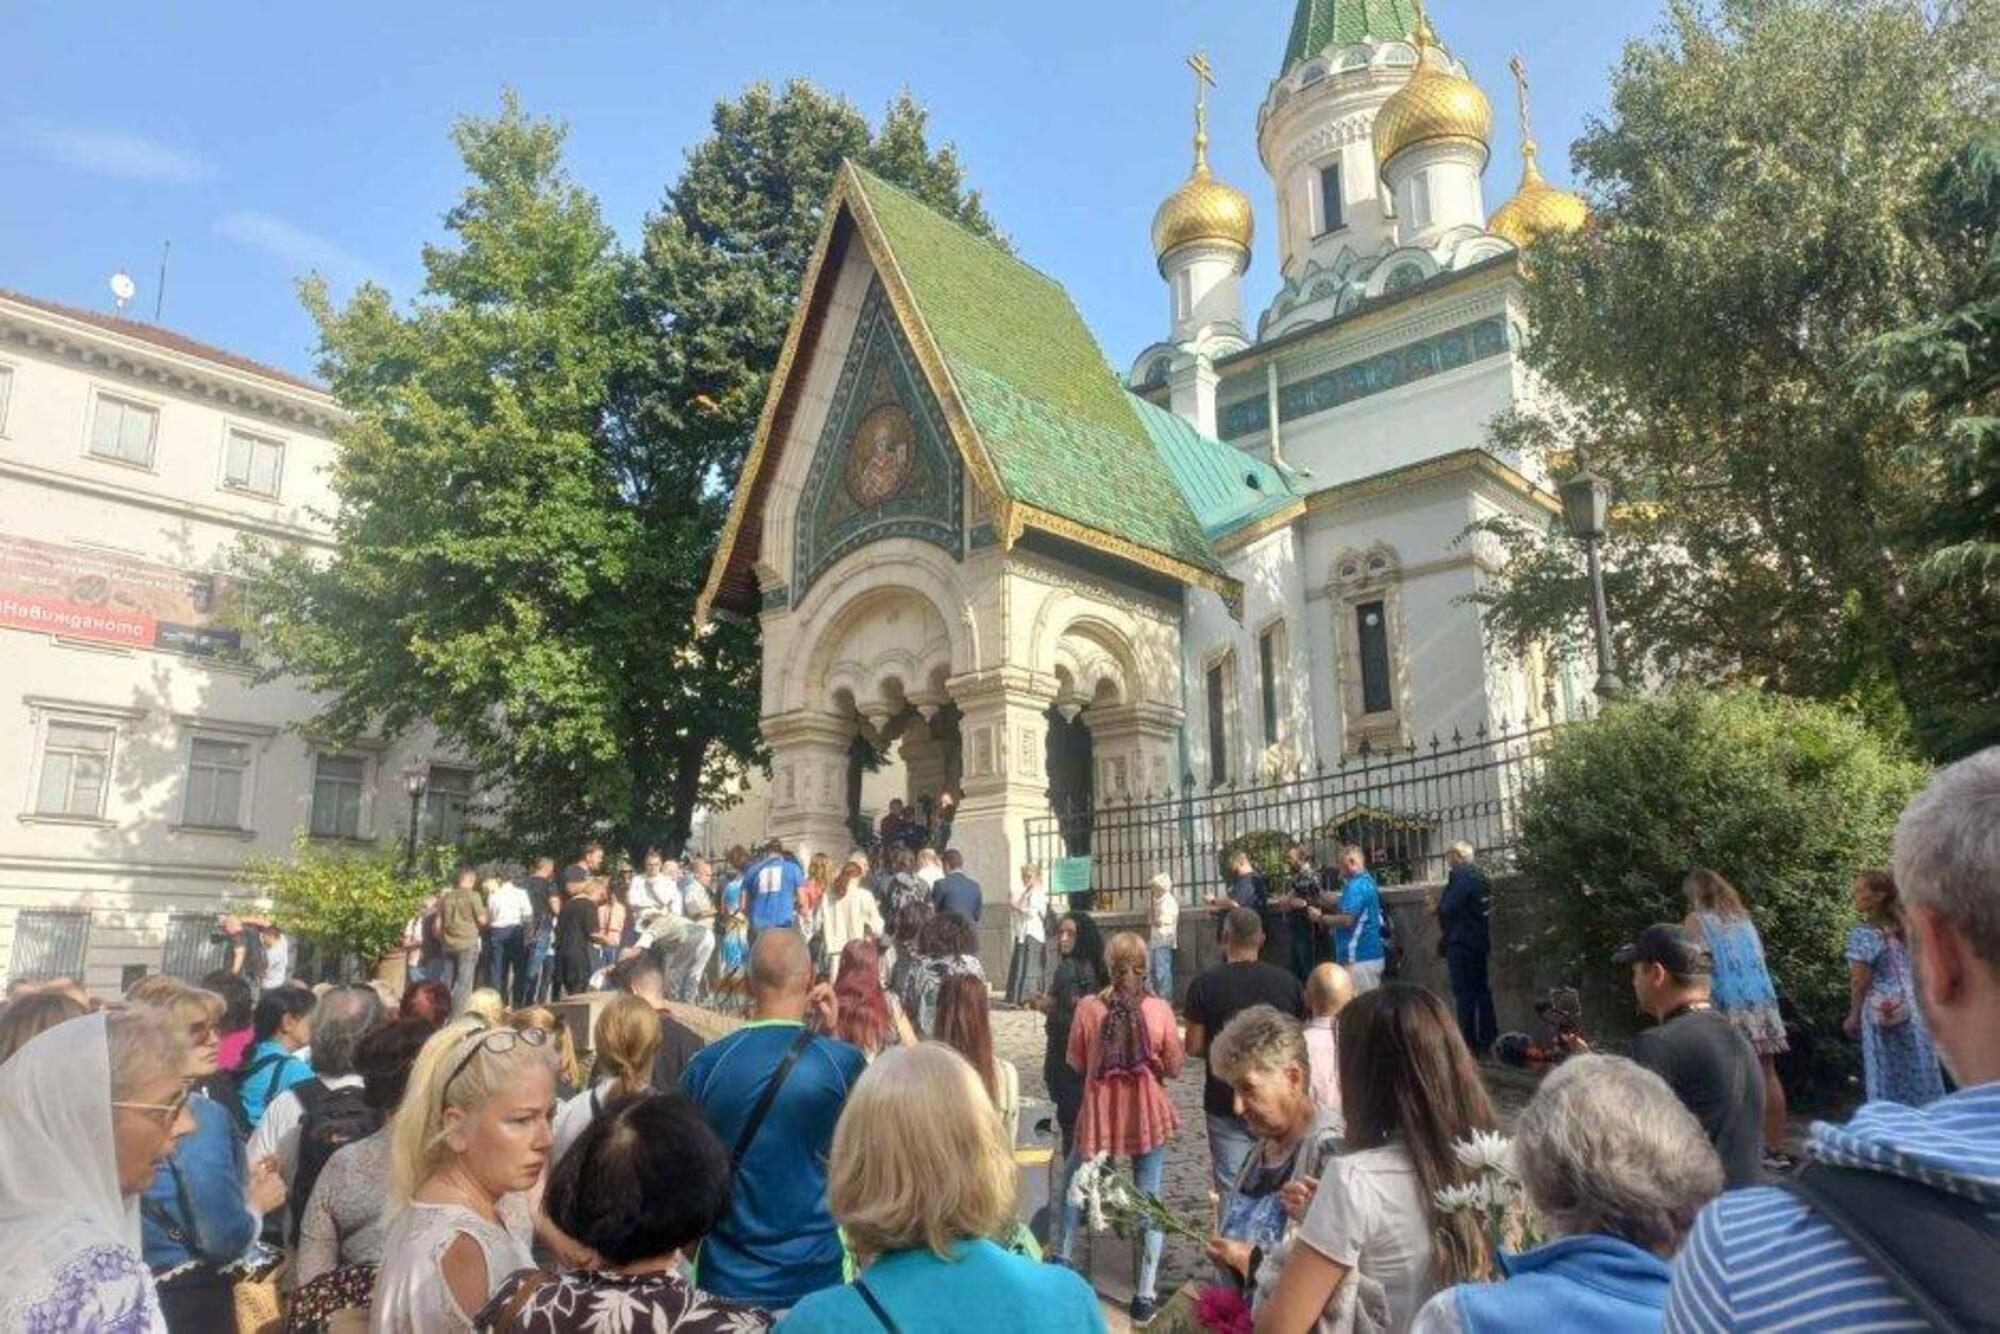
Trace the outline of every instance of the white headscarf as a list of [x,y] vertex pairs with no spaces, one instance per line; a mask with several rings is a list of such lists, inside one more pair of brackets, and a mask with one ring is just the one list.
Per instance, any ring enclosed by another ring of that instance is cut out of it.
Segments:
[[83,1326],[117,1331],[163,1329],[149,1275],[142,1264],[138,1200],[121,1194],[111,1102],[111,1076],[106,1015],[99,1013],[68,1020],[37,1036],[0,1067],[0,1257],[0,1333],[26,1327],[33,1312],[59,1309]]

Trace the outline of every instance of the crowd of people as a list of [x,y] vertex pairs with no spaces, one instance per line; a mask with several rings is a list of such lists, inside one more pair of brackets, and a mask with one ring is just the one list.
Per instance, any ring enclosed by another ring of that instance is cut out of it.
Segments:
[[[988,985],[975,926],[984,895],[958,857],[892,843],[887,857],[797,860],[776,844],[728,859],[728,879],[653,854],[613,893],[595,846],[563,873],[458,877],[411,929],[417,970],[400,994],[380,984],[306,987],[245,954],[200,983],[147,976],[109,1007],[62,983],[13,989],[0,1024],[0,1331],[225,1330],[262,1297],[291,1330],[694,1331],[1099,1330],[1106,1317],[1076,1267],[1108,1163],[1155,1197],[1182,1121],[1170,1088],[1190,1056],[1205,1063],[1202,1106],[1213,1196],[1201,1227],[1213,1286],[1237,1293],[1256,1331],[1981,1328],[1996,1309],[1995,1270],[1963,1259],[1995,1236],[2000,1158],[2000,749],[1943,769],[1900,820],[1892,867],[1855,877],[1850,1032],[1863,1043],[1868,1101],[1845,1125],[1815,1125],[1799,1165],[1774,1155],[1772,1058],[1786,1038],[1745,898],[1713,870],[1688,875],[1686,919],[1652,925],[1616,956],[1652,1025],[1620,1056],[1575,1048],[1544,1077],[1505,1141],[1481,1062],[1494,1027],[1485,970],[1492,888],[1464,847],[1435,903],[1452,1000],[1394,976],[1392,931],[1359,849],[1322,874],[1296,846],[1276,891],[1242,858],[1212,901],[1222,958],[1177,987],[1177,895],[1163,877],[1135,930],[1050,901],[1035,867],[1009,895],[1008,978]],[[1021,1075],[994,1044],[995,990],[1041,1015],[1058,1153],[1046,1221],[1021,1204]],[[1161,1218],[1143,1214],[1133,1321],[1160,1317]],[[734,995],[746,1014],[698,1035],[678,997]],[[1490,1169],[1519,1184],[1517,1202],[1493,1193]],[[586,1006],[551,1008],[571,990],[594,993]]]

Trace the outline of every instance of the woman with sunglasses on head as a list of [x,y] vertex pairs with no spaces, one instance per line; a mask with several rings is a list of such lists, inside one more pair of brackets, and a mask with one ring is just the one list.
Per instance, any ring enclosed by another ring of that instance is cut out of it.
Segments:
[[283,1205],[287,1191],[275,1158],[267,1154],[251,1162],[237,1134],[232,1113],[202,1090],[218,1070],[219,1024],[226,1008],[222,997],[157,973],[142,980],[127,992],[128,1005],[149,1007],[163,1015],[187,1040],[189,1057],[184,1073],[194,1091],[187,1104],[194,1128],[177,1143],[140,1200],[144,1257],[154,1276],[168,1329],[198,1333],[225,1326],[234,1319],[233,1277],[223,1270],[243,1255],[260,1230],[263,1215]]
[[471,1330],[471,1320],[510,1274],[534,1267],[531,1192],[540,1184],[554,1144],[550,1120],[555,1103],[556,1055],[541,1029],[492,1028],[475,1019],[460,1019],[434,1033],[419,1054],[391,1128],[390,1177],[383,1265],[377,1276],[371,1320],[373,1334],[420,1334]]
[[70,1020],[35,1037],[0,1068],[0,1297],[0,1331],[66,1334],[100,1330],[156,1333],[166,1329],[153,1281],[142,1259],[138,1201],[178,1139],[193,1129],[186,1086],[187,1040],[166,1015],[140,1008],[116,1014],[97,1013]]

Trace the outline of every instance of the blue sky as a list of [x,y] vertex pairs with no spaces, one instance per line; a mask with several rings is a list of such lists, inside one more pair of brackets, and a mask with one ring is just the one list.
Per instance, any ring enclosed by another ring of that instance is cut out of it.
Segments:
[[[1163,331],[1166,304],[1147,241],[1152,211],[1187,172],[1191,87],[1184,56],[1206,46],[1222,82],[1212,106],[1213,165],[1269,218],[1273,195],[1254,148],[1255,112],[1282,53],[1294,0],[1021,0],[1002,6],[954,0],[598,0],[567,4],[442,0],[322,5],[233,2],[109,6],[64,0],[16,0],[7,17],[10,78],[0,84],[0,287],[108,310],[107,276],[123,265],[140,284],[131,312],[150,319],[162,240],[174,243],[164,324],[294,371],[311,371],[315,335],[294,294],[295,277],[316,268],[341,290],[372,276],[406,299],[420,282],[419,247],[433,239],[463,180],[446,132],[456,114],[494,110],[502,85],[516,86],[530,110],[569,122],[569,166],[628,240],[705,131],[713,102],[756,80],[803,76],[850,97],[872,116],[905,85],[931,108],[934,139],[954,140],[989,207],[1025,258],[1068,284],[1118,368]],[[1434,21],[1490,94],[1498,112],[1488,207],[1510,194],[1519,171],[1506,57],[1519,49],[1533,71],[1536,128],[1551,175],[1568,178],[1568,144],[1605,101],[1608,74],[1624,42],[1656,25],[1661,0],[1433,0]],[[1256,254],[1247,297],[1260,311],[1276,285],[1276,258],[1268,243]]]

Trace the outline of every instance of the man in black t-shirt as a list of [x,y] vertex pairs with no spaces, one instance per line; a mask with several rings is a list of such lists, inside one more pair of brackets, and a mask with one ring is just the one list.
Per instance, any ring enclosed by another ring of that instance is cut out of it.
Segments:
[[[1186,1050],[1190,1056],[1205,1056],[1210,1043],[1237,1013],[1259,1004],[1271,1005],[1281,1013],[1304,1019],[1306,1012],[1301,983],[1287,970],[1258,960],[1264,940],[1262,921],[1255,908],[1240,906],[1228,910],[1223,920],[1222,943],[1226,961],[1202,972],[1190,982],[1185,1000]],[[1255,1144],[1255,1137],[1235,1111],[1232,1086],[1209,1071],[1204,1082],[1204,1113],[1211,1154],[1212,1177],[1219,1192],[1227,1192]]]
[[1630,965],[1638,1008],[1660,1022],[1633,1039],[1628,1052],[1632,1060],[1659,1075],[1701,1124],[1722,1160],[1727,1190],[1760,1183],[1764,1085],[1758,1057],[1746,1038],[1710,1002],[1712,958],[1702,937],[1674,923],[1649,926],[1635,943],[1615,953],[1613,963]]

